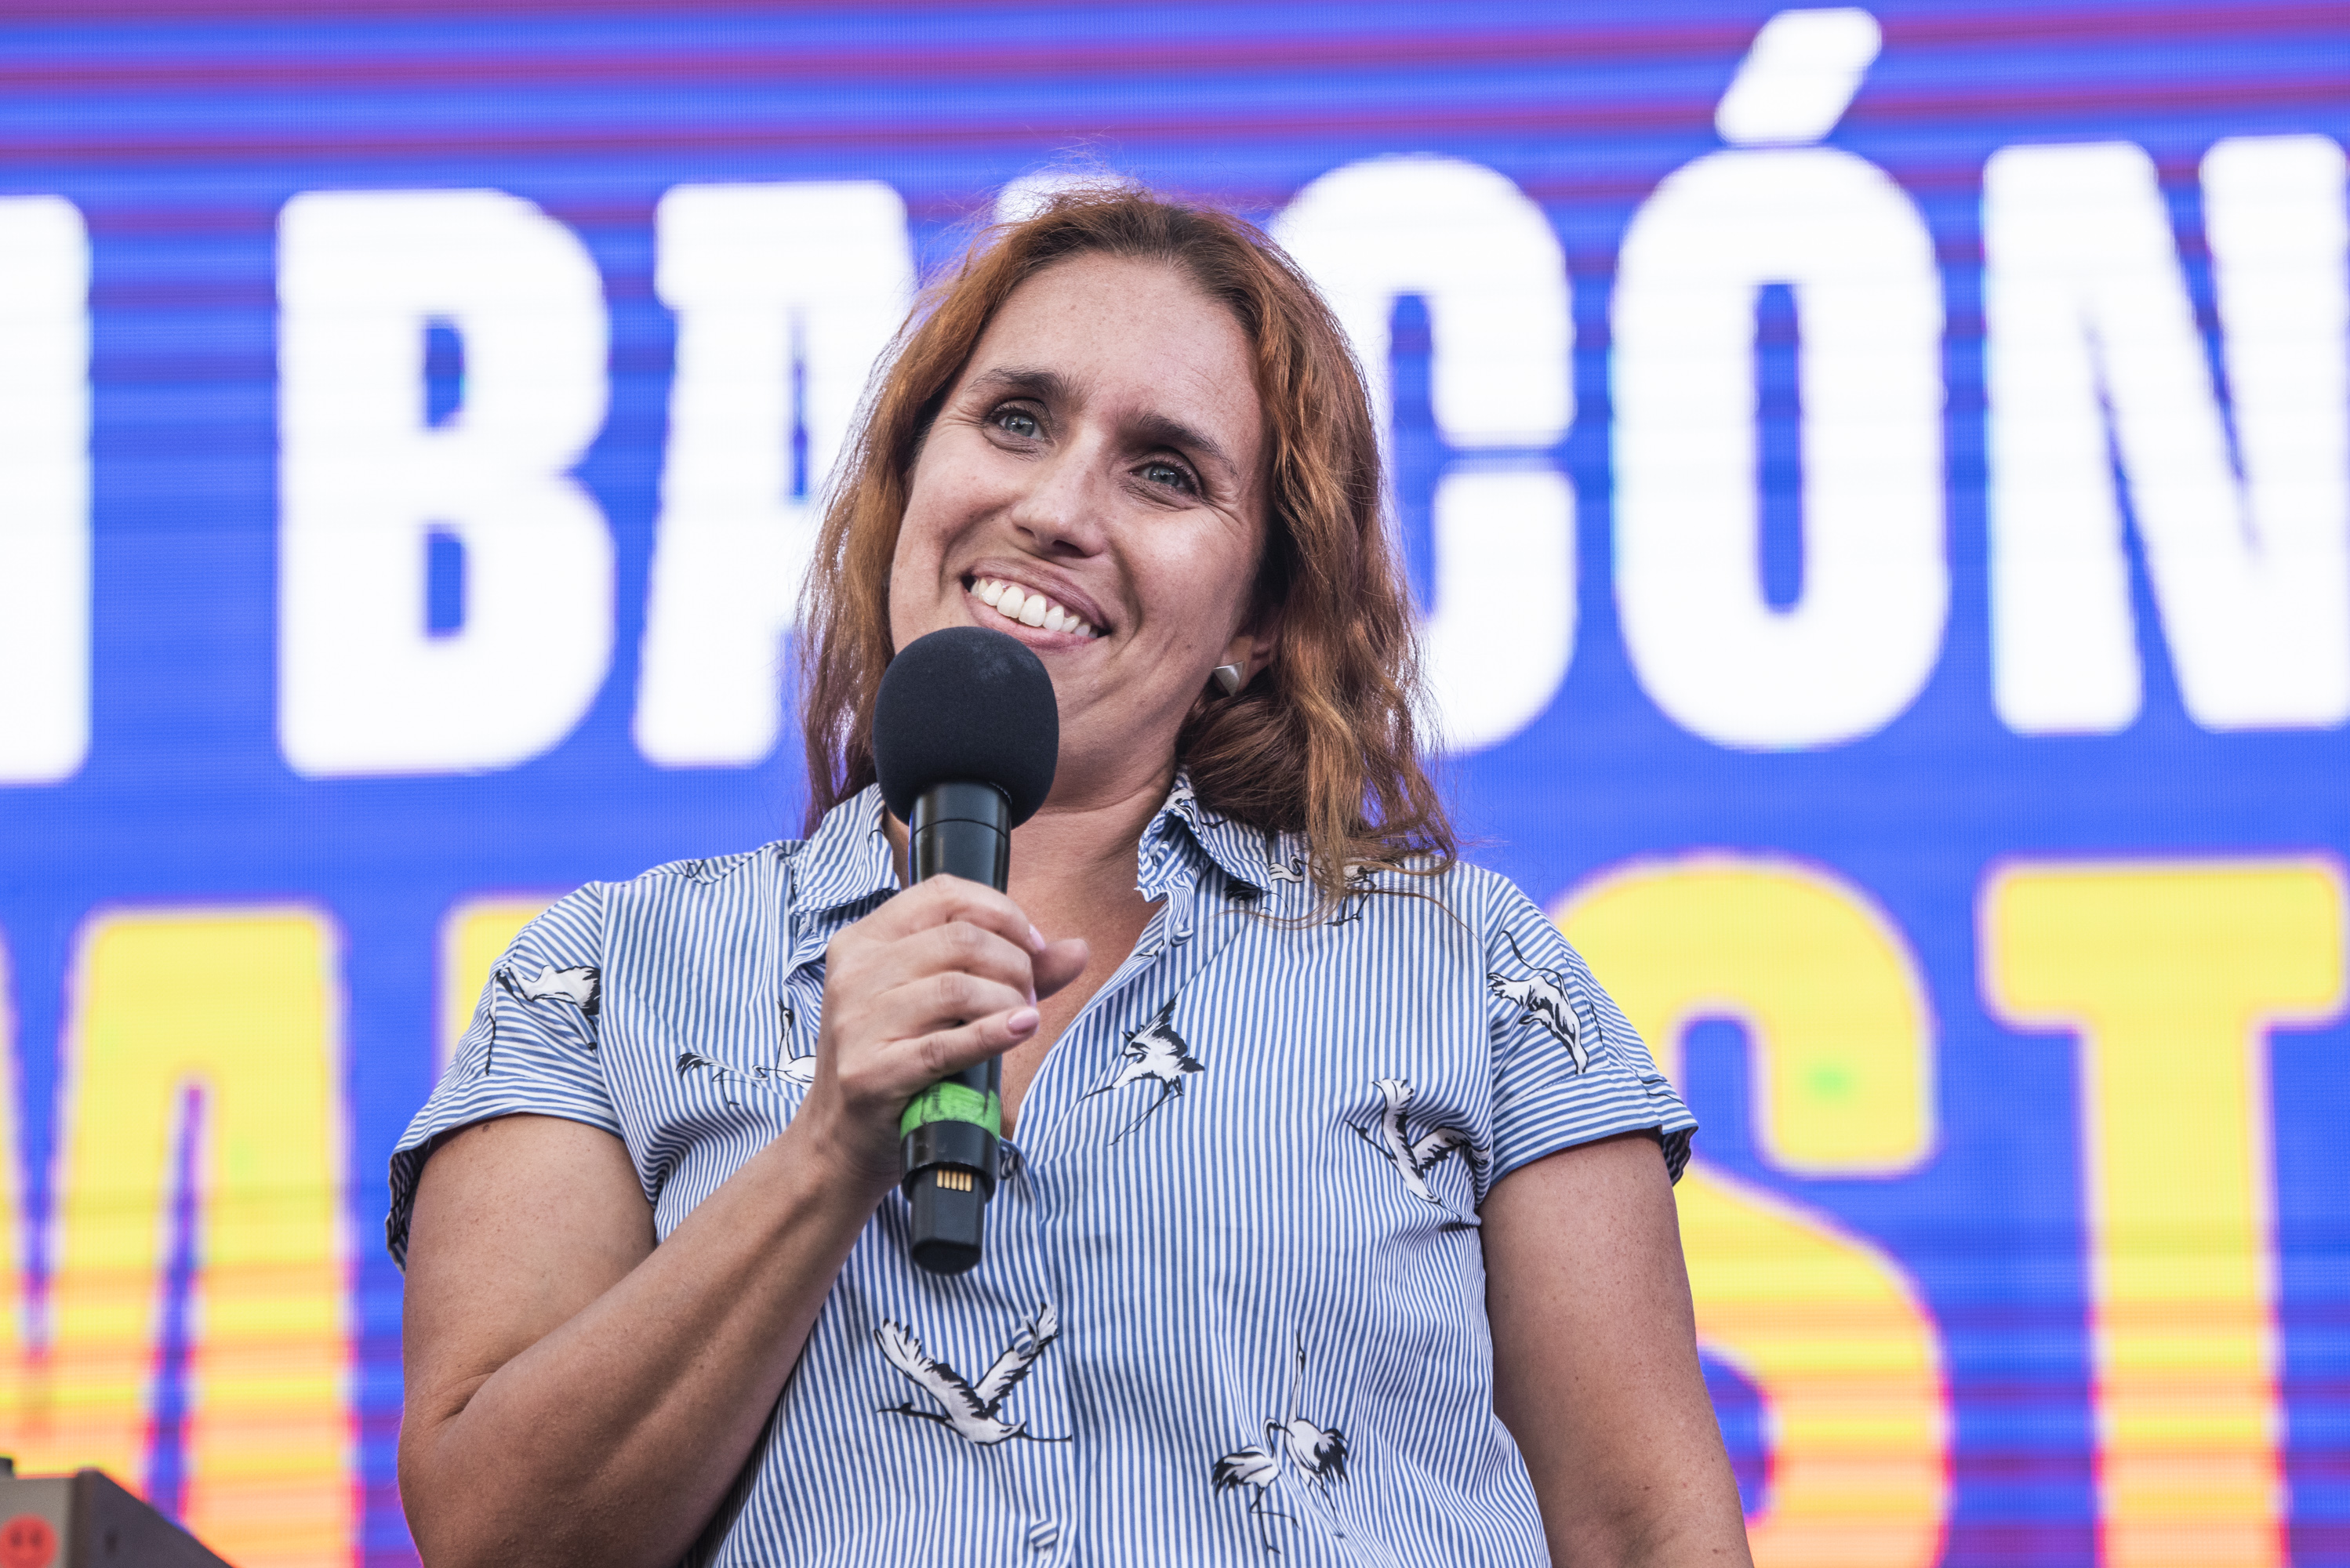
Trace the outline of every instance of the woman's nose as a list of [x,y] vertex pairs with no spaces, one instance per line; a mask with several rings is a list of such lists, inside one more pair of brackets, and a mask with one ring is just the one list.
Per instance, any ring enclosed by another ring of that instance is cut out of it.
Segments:
[[1109,499],[1107,481],[1098,463],[1087,461],[1081,452],[1063,451],[1033,470],[1034,482],[1012,511],[1011,522],[1032,538],[1040,554],[1091,555],[1102,548],[1105,509]]

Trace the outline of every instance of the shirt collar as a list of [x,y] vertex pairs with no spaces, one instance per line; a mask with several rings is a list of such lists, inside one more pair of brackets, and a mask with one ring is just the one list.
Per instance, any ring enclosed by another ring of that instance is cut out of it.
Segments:
[[1263,892],[1272,891],[1280,881],[1304,881],[1304,844],[1297,836],[1279,834],[1225,817],[1198,800],[1187,774],[1179,771],[1167,799],[1143,834],[1140,890],[1149,897],[1158,896],[1147,883],[1154,843],[1171,846],[1178,833],[1228,877]]
[[[1304,845],[1298,836],[1274,833],[1225,817],[1199,802],[1187,774],[1179,772],[1166,799],[1142,833],[1138,854],[1138,890],[1153,901],[1163,897],[1175,883],[1194,880],[1197,857],[1203,857],[1227,877],[1264,893],[1284,881],[1304,883]],[[828,812],[798,857],[795,902],[807,913],[827,912],[898,890],[899,884],[891,849],[883,826],[883,805],[879,786],[872,784]]]
[[824,913],[897,891],[899,884],[891,847],[882,825],[883,801],[878,785],[871,785],[828,811],[796,858],[795,901],[806,913]]

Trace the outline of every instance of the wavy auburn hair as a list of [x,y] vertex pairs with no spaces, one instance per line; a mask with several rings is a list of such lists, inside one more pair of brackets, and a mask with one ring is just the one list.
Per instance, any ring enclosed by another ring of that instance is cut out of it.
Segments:
[[1381,455],[1362,378],[1336,321],[1297,266],[1257,228],[1222,212],[1169,202],[1131,185],[1066,190],[1025,221],[995,228],[918,305],[863,412],[829,503],[803,597],[802,724],[811,789],[807,825],[875,780],[869,726],[881,674],[894,653],[888,605],[891,568],[914,466],[929,430],[998,309],[1021,284],[1069,259],[1094,254],[1155,262],[1178,269],[1238,320],[1254,350],[1256,388],[1265,421],[1267,522],[1255,582],[1254,624],[1276,616],[1280,637],[1272,663],[1235,697],[1203,694],[1178,733],[1177,756],[1202,805],[1242,823],[1305,836],[1310,869],[1326,908],[1347,892],[1348,874],[1360,866],[1439,871],[1458,855],[1454,832],[1418,753],[1419,665],[1408,591],[1384,519]]

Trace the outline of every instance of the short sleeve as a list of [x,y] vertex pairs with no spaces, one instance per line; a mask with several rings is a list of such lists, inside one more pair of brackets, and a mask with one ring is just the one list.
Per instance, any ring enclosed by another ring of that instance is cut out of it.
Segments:
[[1574,1146],[1636,1130],[1654,1130],[1660,1137],[1669,1174],[1676,1182],[1687,1162],[1696,1121],[1661,1074],[1637,1032],[1548,919],[1514,888],[1509,888],[1484,948],[1485,986],[1494,1082],[1492,1182],[1524,1164]]
[[470,1023],[433,1093],[400,1138],[390,1160],[390,1206],[386,1223],[387,1244],[394,1262],[404,1268],[410,1219],[417,1182],[435,1138],[473,1123],[511,1114],[535,1114],[573,1120],[619,1135],[622,1132],[598,1060],[598,1021],[601,1007],[604,887],[592,884],[556,903],[519,934],[494,965]]

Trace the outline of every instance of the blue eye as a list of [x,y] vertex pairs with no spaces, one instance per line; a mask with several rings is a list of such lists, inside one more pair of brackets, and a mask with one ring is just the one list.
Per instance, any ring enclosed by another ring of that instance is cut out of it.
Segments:
[[1152,483],[1161,484],[1189,492],[1196,489],[1196,484],[1188,470],[1177,464],[1161,461],[1154,461],[1144,465],[1143,475]]
[[1007,433],[1024,439],[1035,439],[1042,434],[1041,422],[1032,411],[1016,406],[998,410],[993,417],[994,422]]

